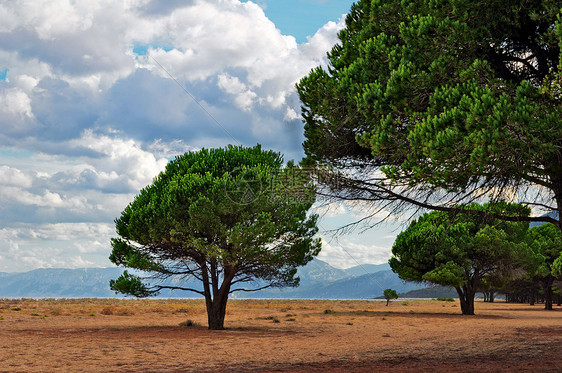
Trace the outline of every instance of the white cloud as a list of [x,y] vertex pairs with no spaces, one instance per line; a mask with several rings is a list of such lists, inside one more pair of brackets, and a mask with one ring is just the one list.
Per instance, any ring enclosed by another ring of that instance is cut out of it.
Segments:
[[84,171],[89,171],[97,180],[98,186],[102,187],[105,185],[120,181],[127,184],[131,190],[138,190],[149,184],[156,175],[163,170],[168,162],[168,159],[164,158],[157,159],[153,154],[142,149],[140,145],[133,140],[126,140],[119,138],[102,135],[95,135],[92,130],[88,130],[83,133],[82,138],[72,141],[74,145],[93,150],[99,153],[103,157],[88,160],[92,167],[85,167]]
[[31,187],[32,183],[32,177],[23,173],[23,172],[18,169],[7,166],[0,166],[0,186],[11,186],[16,187],[27,188]]
[[[282,34],[255,3],[235,0],[169,0],[165,1],[143,0],[111,1],[24,0],[0,3],[0,70],[8,68],[7,79],[0,82],[0,224],[0,244],[2,259],[0,270],[30,269],[35,267],[107,265],[108,241],[113,229],[113,220],[141,188],[151,183],[171,158],[186,151],[235,143],[250,145],[258,143],[284,153],[289,159],[302,157],[302,126],[298,121],[299,106],[294,84],[312,68],[326,62],[325,53],[336,40],[336,34],[344,23],[328,23],[304,44],[298,45],[294,37]],[[154,61],[158,61],[212,116],[212,120]]]
[[333,266],[339,268],[347,268],[367,263],[372,264],[381,264],[387,262],[391,254],[390,248],[356,242],[357,238],[329,239],[324,237],[322,241],[322,249],[318,258],[327,262]]
[[60,223],[58,224],[26,225],[14,228],[8,228],[0,229],[0,246],[7,249],[2,251],[3,260],[0,264],[0,271],[24,271],[36,268],[54,268],[58,267],[73,268],[111,266],[107,258],[110,251],[110,239],[115,233],[113,225],[104,223]]
[[243,83],[239,79],[238,77],[233,77],[227,74],[222,74],[218,76],[218,87],[228,94],[235,96],[235,101],[238,107],[245,111],[249,111],[254,104],[257,97],[257,94],[250,89]]
[[19,118],[27,117],[32,118],[33,116],[31,105],[31,101],[29,97],[25,92],[18,88],[9,88],[0,93],[0,111],[9,114],[21,117]]
[[174,140],[170,142],[165,142],[160,139],[155,139],[147,148],[148,151],[155,155],[155,157],[164,158],[170,159],[178,155],[184,154],[189,151],[194,151],[201,150],[184,143],[183,140]]

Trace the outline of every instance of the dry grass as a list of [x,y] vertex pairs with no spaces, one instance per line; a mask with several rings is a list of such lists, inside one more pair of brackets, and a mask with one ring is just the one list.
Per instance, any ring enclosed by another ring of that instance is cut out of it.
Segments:
[[73,299],[15,300],[0,300],[0,371],[120,371],[300,371],[387,371],[395,368],[400,371],[543,371],[556,362],[562,350],[562,311],[542,311],[542,305],[533,306],[499,303],[489,304],[477,303],[477,317],[461,316],[457,302],[423,301],[394,302],[387,308],[384,301],[239,300],[230,300],[224,331],[207,331],[204,302],[200,300]]

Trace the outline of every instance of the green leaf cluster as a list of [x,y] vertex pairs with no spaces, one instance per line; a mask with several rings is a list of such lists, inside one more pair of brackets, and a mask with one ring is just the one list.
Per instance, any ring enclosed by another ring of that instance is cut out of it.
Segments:
[[390,289],[385,289],[383,294],[384,294],[385,299],[388,300],[394,299],[398,299],[398,295],[396,291],[397,290],[392,289],[388,288]]
[[[460,214],[456,215],[445,212],[435,211],[426,214],[411,223],[407,229],[398,235],[392,249],[392,256],[389,262],[392,268],[402,279],[420,282],[424,281],[446,286],[451,286],[459,288],[468,284],[475,288],[488,278],[504,271],[504,277],[509,275],[509,269],[522,266],[527,254],[527,246],[525,242],[528,223],[502,221],[484,216]],[[469,209],[500,213],[510,209],[520,209],[515,205],[493,205],[487,204],[482,206],[473,204],[465,207]]]
[[559,269],[560,263],[562,256],[562,232],[556,225],[549,223],[530,228],[526,238],[529,247],[533,255],[534,264],[533,271],[530,272],[532,277],[533,275],[544,278],[549,276],[560,277],[562,274]]
[[[228,286],[237,279],[243,282],[259,279],[269,282],[273,286],[296,286],[299,280],[295,277],[296,267],[307,263],[320,251],[320,240],[315,238],[317,215],[307,213],[315,199],[315,191],[308,174],[291,162],[284,166],[281,154],[263,150],[259,145],[254,147],[233,146],[189,152],[177,157],[167,165],[165,170],[155,178],[152,184],[144,188],[124,210],[115,222],[119,237],[112,240],[113,249],[110,258],[113,263],[151,274],[154,279],[165,279],[175,275],[194,275],[208,284],[218,294],[221,279],[228,277]],[[111,284],[113,290],[138,296],[152,295],[157,287],[141,284],[139,277],[126,274]]]
[[476,185],[490,187],[524,183],[539,184],[560,194],[562,127],[560,123],[562,90],[561,59],[562,29],[560,0],[535,1],[521,0],[506,1],[494,0],[361,0],[353,5],[339,36],[340,41],[328,54],[329,66],[313,70],[296,85],[303,105],[306,139],[304,146],[308,161],[336,166],[347,166],[351,159],[359,164],[381,166],[387,178],[416,185],[423,185],[455,192]]

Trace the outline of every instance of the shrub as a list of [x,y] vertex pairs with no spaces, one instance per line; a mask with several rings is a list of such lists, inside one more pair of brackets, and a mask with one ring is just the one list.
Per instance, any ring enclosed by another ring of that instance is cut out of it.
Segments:
[[126,309],[121,309],[114,313],[118,316],[131,316],[135,314],[134,311],[133,311]]
[[190,319],[189,319],[185,321],[180,323],[179,326],[183,328],[194,327],[199,326],[199,324],[195,322]]

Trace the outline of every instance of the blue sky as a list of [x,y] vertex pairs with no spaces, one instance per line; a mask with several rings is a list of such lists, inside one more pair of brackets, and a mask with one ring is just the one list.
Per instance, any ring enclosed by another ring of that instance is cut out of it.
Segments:
[[308,36],[312,35],[326,23],[329,21],[336,21],[338,17],[348,12],[354,2],[347,0],[263,0],[257,2],[264,10],[269,19],[285,34],[294,36],[299,43],[306,42]]
[[[326,53],[337,41],[337,34],[344,25],[342,17],[352,2],[328,0],[265,0],[258,3],[232,0],[137,0],[126,2],[107,0],[75,1],[51,0],[47,2],[0,2],[0,272],[12,272],[44,267],[109,267],[110,238],[115,236],[114,220],[142,187],[150,183],[172,157],[187,151],[236,143],[248,146],[257,144],[284,153],[286,160],[302,158],[303,127],[295,84],[313,68],[326,62]],[[320,258],[338,267],[347,267],[362,263],[381,263],[388,259],[397,224],[336,237],[329,234],[331,230],[362,217],[365,209],[341,204],[316,207],[322,217],[320,234],[325,243]],[[186,94],[184,87],[197,101]]]

